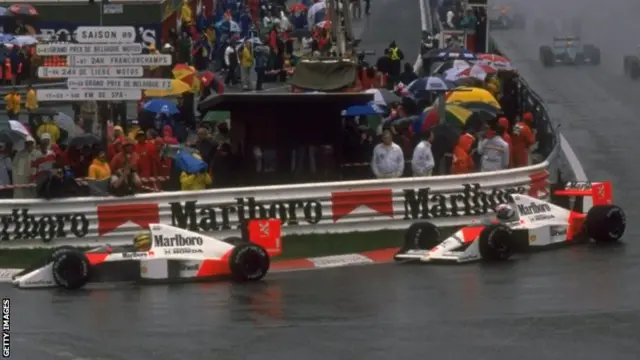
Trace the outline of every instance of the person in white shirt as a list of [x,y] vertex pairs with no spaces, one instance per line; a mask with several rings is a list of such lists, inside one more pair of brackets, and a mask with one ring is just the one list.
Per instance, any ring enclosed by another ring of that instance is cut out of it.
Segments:
[[384,129],[382,136],[382,143],[376,145],[373,151],[373,156],[371,162],[371,168],[374,174],[378,178],[398,178],[402,176],[404,169],[404,155],[400,146],[392,142],[392,135],[390,129]]
[[[14,157],[12,166],[13,174],[13,185],[23,185],[31,183],[31,179],[36,175],[36,169],[34,165],[35,161],[42,156],[42,153],[35,148],[35,139],[28,135],[24,141],[24,149],[18,151]],[[36,196],[35,187],[27,188],[18,188],[14,189],[14,199],[33,198]]]
[[224,61],[228,71],[227,75],[225,79],[225,85],[236,85],[238,82],[236,75],[236,71],[239,64],[239,60],[235,42],[233,39],[228,45],[224,53]]
[[431,176],[435,164],[431,148],[431,144],[433,140],[433,134],[428,129],[422,133],[423,140],[418,143],[413,152],[411,164],[412,168],[413,176]]
[[509,168],[509,157],[510,151],[508,143],[498,134],[495,129],[488,129],[484,139],[478,144],[477,152],[481,155],[480,171],[497,171]]

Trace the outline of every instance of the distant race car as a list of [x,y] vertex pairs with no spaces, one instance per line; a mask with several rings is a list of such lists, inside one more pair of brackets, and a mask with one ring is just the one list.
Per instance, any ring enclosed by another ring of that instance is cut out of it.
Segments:
[[505,4],[503,5],[496,5],[489,7],[488,12],[489,25],[491,29],[509,29],[513,28],[518,29],[524,29],[526,26],[526,19],[524,15],[516,10],[516,8],[512,5]]
[[72,290],[84,287],[87,283],[100,282],[156,282],[198,280],[211,280],[217,278],[228,277],[237,281],[256,281],[262,279],[268,272],[270,265],[270,257],[281,253],[280,220],[250,220],[241,238],[235,237],[222,240],[163,224],[150,224],[151,247],[146,251],[141,251],[129,246],[114,247],[103,246],[84,252],[71,247],[61,247],[55,250],[43,261],[23,271],[14,277],[13,284],[21,288],[59,287]]
[[640,78],[640,56],[636,55],[625,55],[623,61],[623,66],[624,74],[632,79],[636,80],[636,79]]
[[585,202],[586,198],[590,198],[594,205],[585,213],[580,211],[568,210],[548,202],[524,195],[512,195],[512,203],[502,206],[510,208],[513,212],[509,219],[501,219],[498,215],[494,221],[464,227],[443,241],[439,241],[439,231],[433,224],[426,222],[412,224],[407,232],[403,248],[394,256],[397,261],[440,262],[464,263],[482,260],[489,261],[501,261],[509,259],[512,254],[519,252],[525,252],[531,248],[539,248],[557,245],[583,243],[591,239],[601,243],[611,243],[620,239],[626,228],[626,218],[622,208],[611,204],[612,187],[609,182],[598,183],[572,182],[563,190],[556,191],[556,195],[574,197],[576,204]]
[[579,37],[554,37],[552,46],[545,45],[540,47],[540,59],[544,67],[551,67],[557,64],[563,64],[580,65],[584,64],[599,65],[601,58],[600,49],[593,45],[587,44],[583,45]]

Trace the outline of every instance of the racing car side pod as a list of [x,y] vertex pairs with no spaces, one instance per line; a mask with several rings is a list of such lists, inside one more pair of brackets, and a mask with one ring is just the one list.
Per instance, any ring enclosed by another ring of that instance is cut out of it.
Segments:
[[[44,262],[50,263],[53,281],[58,287],[70,290],[75,290],[83,287],[88,283],[92,281],[93,273],[93,267],[86,253],[78,249],[72,247],[64,246],[54,250]],[[253,243],[247,242],[239,238],[230,238],[224,240],[235,244],[228,258],[229,270],[229,274],[232,280],[239,282],[257,281],[262,279],[268,272],[270,265],[270,257],[266,250],[262,247]]]

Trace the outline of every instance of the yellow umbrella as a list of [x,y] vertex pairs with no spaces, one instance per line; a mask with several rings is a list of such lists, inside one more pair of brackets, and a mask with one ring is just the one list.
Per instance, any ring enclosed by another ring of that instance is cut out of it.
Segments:
[[171,80],[171,89],[154,89],[146,90],[144,96],[150,98],[157,98],[168,97],[179,96],[184,93],[192,91],[192,87],[188,84],[180,80]]
[[172,70],[173,76],[177,79],[182,79],[186,77],[192,76],[196,74],[196,70],[193,66],[189,66],[186,64],[177,64]]
[[446,103],[459,103],[480,102],[485,103],[494,107],[497,109],[501,109],[499,102],[496,99],[490,92],[485,89],[473,87],[459,87],[448,93],[446,97]]

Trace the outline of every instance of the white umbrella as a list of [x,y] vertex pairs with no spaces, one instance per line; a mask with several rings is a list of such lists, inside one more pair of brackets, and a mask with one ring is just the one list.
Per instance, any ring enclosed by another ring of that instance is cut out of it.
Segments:
[[11,44],[16,45],[22,46],[29,45],[33,45],[37,43],[38,42],[36,38],[32,36],[28,36],[24,35],[25,36],[17,36],[13,39],[11,40]]
[[17,134],[22,137],[32,136],[31,135],[29,131],[23,124],[18,121],[14,120],[9,120],[10,127],[12,132]]
[[61,112],[58,112],[54,117],[54,121],[60,128],[66,131],[68,135],[67,138],[68,139],[81,135],[84,133],[83,129],[74,122],[73,118],[68,115]]
[[391,103],[401,102],[401,97],[400,97],[387,89],[367,89],[364,93],[373,94],[374,98],[373,102],[379,105],[387,106]]
[[322,1],[315,4],[309,8],[307,18],[309,26],[310,25],[314,25],[319,22],[323,20],[322,19],[326,10],[326,2]]

